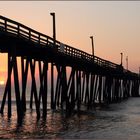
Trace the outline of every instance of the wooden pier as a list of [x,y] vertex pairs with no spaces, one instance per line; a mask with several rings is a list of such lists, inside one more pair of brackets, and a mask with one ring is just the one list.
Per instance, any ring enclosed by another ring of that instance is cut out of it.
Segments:
[[[51,109],[55,109],[59,108],[66,109],[67,113],[71,113],[75,109],[80,110],[82,104],[87,105],[87,108],[91,108],[95,106],[96,103],[102,104],[103,103],[109,104],[119,102],[131,96],[133,97],[137,97],[140,95],[139,91],[140,81],[140,76],[137,74],[130,71],[126,70],[120,65],[114,63],[89,54],[55,40],[55,44],[53,38],[38,32],[24,25],[12,20],[2,16],[0,16],[0,49],[1,53],[8,53],[8,76],[3,95],[0,112],[3,114],[5,105],[7,99],[8,103],[8,117],[10,118],[12,114],[11,83],[11,77],[13,72],[14,85],[17,111],[18,118],[22,118],[26,110],[26,103],[27,89],[28,75],[30,72],[31,78],[30,107],[32,109],[33,101],[35,104],[37,117],[40,118],[40,116],[46,118],[47,112],[47,102],[48,94],[51,94]],[[17,58],[20,58],[21,64],[21,70],[22,80],[23,81],[19,82],[19,71],[17,62]],[[51,91],[52,92],[48,93],[48,70],[50,70],[51,84]],[[39,78],[40,84],[39,91],[38,93],[37,86],[37,77],[35,74],[35,69],[38,69],[39,73]],[[40,108],[41,104],[43,109],[42,114],[41,113]],[[22,89],[20,89],[20,82],[21,84]],[[51,67],[47,66],[51,64]]]

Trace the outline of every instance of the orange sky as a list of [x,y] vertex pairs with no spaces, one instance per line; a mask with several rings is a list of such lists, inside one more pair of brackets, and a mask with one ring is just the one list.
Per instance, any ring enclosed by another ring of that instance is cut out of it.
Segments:
[[[60,41],[74,47],[85,51],[91,54],[91,41],[89,36],[94,35],[95,55],[119,64],[120,62],[120,52],[124,52],[123,63],[124,67],[126,67],[126,56],[128,56],[129,66],[129,70],[137,72],[140,65],[140,30],[140,1],[94,1],[0,1],[0,14],[7,17],[22,23],[32,28],[48,35],[52,37],[52,16],[50,16],[50,12],[56,12],[56,38]],[[4,60],[0,62],[0,72],[4,73],[7,67],[6,60],[4,56],[0,54],[0,60]]]

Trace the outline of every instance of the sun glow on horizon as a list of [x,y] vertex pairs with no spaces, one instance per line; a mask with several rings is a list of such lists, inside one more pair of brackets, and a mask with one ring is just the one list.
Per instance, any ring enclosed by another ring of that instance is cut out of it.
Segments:
[[0,80],[0,85],[5,85],[5,81],[4,80]]

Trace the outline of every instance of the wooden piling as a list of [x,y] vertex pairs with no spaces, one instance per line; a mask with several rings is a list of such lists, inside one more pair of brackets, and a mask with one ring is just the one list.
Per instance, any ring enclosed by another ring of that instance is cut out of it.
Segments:
[[37,116],[38,120],[40,117],[40,109],[39,100],[37,94],[37,90],[35,78],[35,65],[36,61],[34,59],[32,64],[32,60],[30,60],[30,67],[31,71],[32,85],[32,91],[35,99],[35,103]]
[[39,93],[39,105],[41,102],[41,100],[43,92],[43,72],[41,64],[41,61],[38,61],[39,73],[40,84]]
[[94,93],[93,94],[94,86],[94,81],[95,75],[91,74],[90,83],[90,99],[89,104],[92,108],[93,103],[93,99]]
[[[56,86],[55,94],[54,105],[55,110],[56,108],[57,103],[58,101],[59,102],[60,90],[60,68],[57,64],[56,66],[58,75],[57,73],[57,77]],[[59,103],[58,103],[58,107],[59,107]]]
[[83,80],[82,85],[82,94],[81,92],[82,95],[81,100],[83,103],[84,99],[85,87],[85,72],[83,70],[82,75],[82,80],[83,78],[82,82]]
[[12,116],[11,111],[11,76],[12,70],[11,57],[9,53],[8,54],[8,118],[11,118],[11,114]]
[[76,99],[75,96],[75,74],[76,72],[74,68],[72,68],[70,79],[71,83],[70,85],[69,98],[71,105],[71,110],[74,110],[75,106]]
[[85,99],[85,103],[88,104],[89,102],[89,73],[86,73],[86,88]]
[[43,118],[46,118],[47,112],[47,97],[48,83],[48,79],[47,81],[48,77],[48,62],[46,61],[44,61],[43,70],[43,87],[44,85],[43,90],[42,98],[43,106]]
[[[65,102],[67,105],[69,101],[67,94],[67,80],[66,71],[66,67],[64,66],[62,66],[62,80],[61,78],[62,82],[62,88],[61,101],[61,106],[63,109],[63,103]],[[66,106],[66,111],[68,107],[69,106]]]
[[19,120],[22,119],[23,115],[22,107],[21,103],[20,92],[19,85],[18,70],[17,63],[16,50],[15,50],[12,55],[12,62],[13,66],[14,80],[15,92],[16,102],[17,112],[17,116]]
[[[24,113],[26,110],[26,89],[27,83],[28,69],[29,63],[28,59],[25,59],[22,57],[21,58],[21,65],[22,79],[22,106]],[[24,64],[24,60],[25,60],[25,67]]]
[[97,99],[96,96],[97,98],[97,93],[98,81],[98,74],[97,76],[96,74],[95,79],[94,91],[93,98],[93,105]]
[[54,63],[52,61],[51,66],[51,109],[54,109]]
[[[34,88],[33,79],[30,81],[32,81],[31,85],[31,89],[30,102],[30,109],[32,109],[33,104],[33,100]],[[32,62],[32,59],[29,60],[30,66],[31,78],[33,77],[31,76],[35,74],[35,64],[36,64],[34,60]]]

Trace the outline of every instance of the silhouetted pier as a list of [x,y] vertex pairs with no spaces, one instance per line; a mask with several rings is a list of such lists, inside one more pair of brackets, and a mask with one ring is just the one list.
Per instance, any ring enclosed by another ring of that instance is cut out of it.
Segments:
[[[109,103],[119,102],[131,96],[139,96],[140,78],[138,74],[125,70],[122,66],[100,58],[96,56],[91,55],[85,52],[72,47],[62,43],[48,36],[38,32],[24,25],[4,17],[0,15],[0,49],[1,53],[8,53],[8,76],[1,106],[1,112],[3,115],[6,101],[7,97],[8,105],[8,117],[10,118],[12,113],[11,106],[11,82],[12,70],[13,74],[15,93],[17,110],[17,114],[18,118],[22,118],[26,109],[26,98],[27,90],[26,92],[27,85],[28,73],[30,73],[31,77],[30,108],[32,108],[33,100],[34,99],[36,110],[38,119],[40,116],[46,117],[47,113],[48,84],[48,64],[51,63],[51,94],[51,108],[54,109],[61,108],[65,108],[68,113],[75,109],[80,110],[81,104],[86,104],[88,108],[96,106],[95,105],[97,101],[100,104],[104,103],[111,104]],[[19,81],[17,57],[21,57],[21,66],[22,80],[20,83]],[[37,91],[37,87],[36,80],[35,69],[38,69],[39,73],[39,77],[40,83],[39,92]],[[54,70],[56,74],[56,84],[54,84]],[[40,114],[40,109],[41,103],[43,108],[42,114]],[[19,85],[21,83],[22,90]]]

